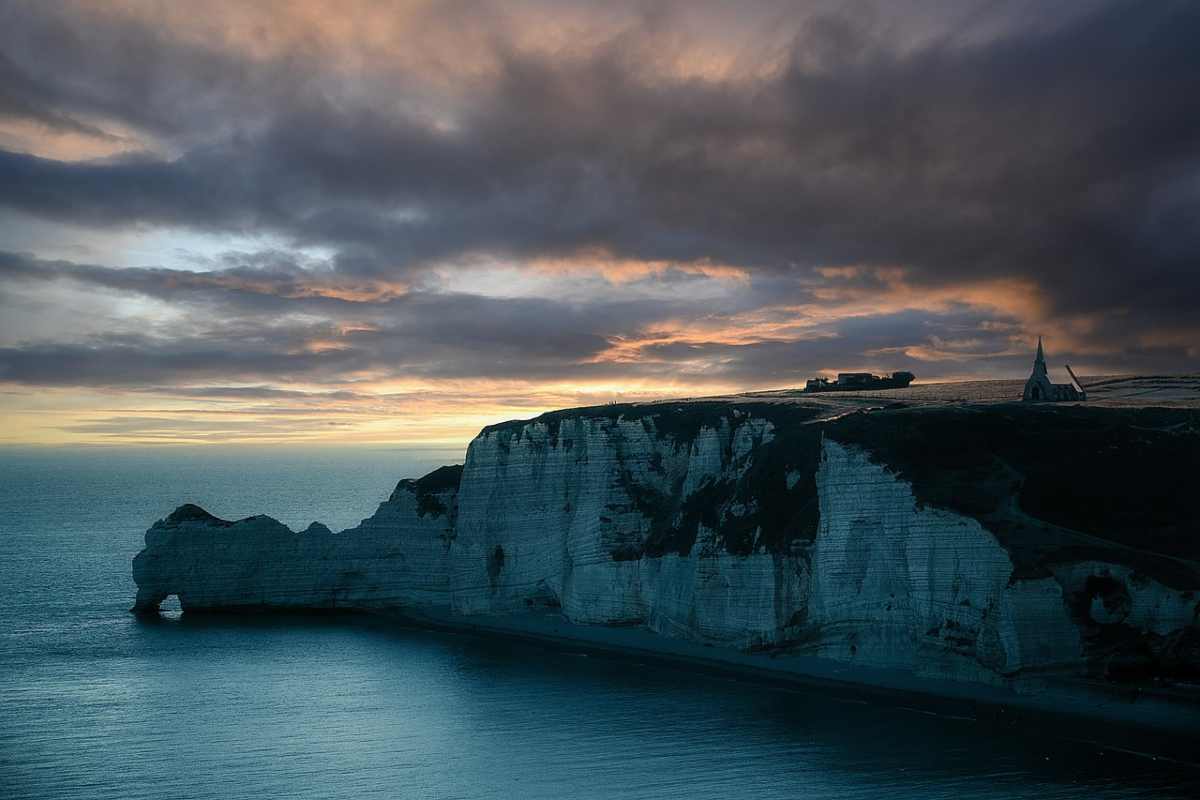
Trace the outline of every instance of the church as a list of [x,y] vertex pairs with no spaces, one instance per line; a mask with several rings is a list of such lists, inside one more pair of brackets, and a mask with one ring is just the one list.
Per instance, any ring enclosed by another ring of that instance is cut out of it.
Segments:
[[1023,394],[1023,401],[1028,402],[1061,401],[1073,401],[1086,400],[1086,393],[1068,364],[1066,368],[1072,379],[1072,383],[1062,384],[1052,383],[1048,376],[1041,337],[1040,335],[1032,373],[1026,382]]

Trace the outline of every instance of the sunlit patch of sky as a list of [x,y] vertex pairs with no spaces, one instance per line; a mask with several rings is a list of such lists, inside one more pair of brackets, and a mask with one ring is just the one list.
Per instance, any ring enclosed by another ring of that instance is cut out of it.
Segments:
[[227,267],[222,258],[228,254],[276,251],[293,255],[298,266],[308,264],[313,266],[326,265],[336,252],[331,248],[316,246],[299,246],[278,235],[269,232],[253,233],[205,232],[173,228],[156,228],[139,233],[125,240],[125,246],[113,254],[116,261],[127,266],[160,266],[171,269],[201,272]]
[[11,286],[0,289],[0,345],[11,345],[23,342],[56,341],[86,341],[108,336],[135,334],[147,335],[175,333],[187,317],[185,310],[167,302],[121,292],[62,283],[56,285],[35,287]]
[[726,298],[749,285],[747,277],[734,273],[705,273],[688,264],[625,262],[619,273],[612,263],[583,255],[572,259],[558,259],[552,264],[485,258],[474,259],[462,265],[443,266],[435,270],[430,286],[442,291],[467,293],[499,298],[538,297],[554,297],[565,301],[592,302],[611,297],[625,298],[713,300]]
[[0,215],[0,250],[34,253],[44,259],[58,259],[117,267],[159,267],[176,270],[202,272],[229,267],[223,258],[228,254],[276,251],[293,255],[297,266],[328,266],[336,251],[332,248],[315,245],[300,245],[270,231],[250,233],[218,231],[203,231],[184,228],[138,226],[107,229],[42,219],[24,214],[7,211]]

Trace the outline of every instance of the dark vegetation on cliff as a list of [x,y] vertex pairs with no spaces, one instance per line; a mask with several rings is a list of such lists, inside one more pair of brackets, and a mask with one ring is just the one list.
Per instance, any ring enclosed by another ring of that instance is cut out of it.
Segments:
[[254,523],[276,529],[288,530],[283,524],[273,518],[266,515],[255,515],[232,521],[217,517],[196,504],[186,503],[177,508],[161,522],[169,526],[174,526],[189,523],[198,523],[212,529],[229,529],[243,524]]
[[187,503],[175,509],[164,521],[169,524],[179,524],[191,522],[196,522],[221,527],[231,527],[233,522],[221,519],[213,515],[198,505]]
[[[820,454],[821,428],[812,422],[819,412],[813,408],[780,404],[735,405],[725,408],[725,421],[732,426],[737,420],[735,414],[767,418],[774,427],[772,440],[754,447],[747,469],[740,478],[707,482],[691,495],[672,504],[671,498],[635,496],[641,509],[652,512],[652,529],[644,544],[645,555],[657,556],[672,552],[688,555],[695,543],[701,525],[715,533],[715,547],[736,555],[747,555],[759,549],[784,554],[815,540],[819,518],[815,476]],[[689,430],[683,446],[689,446],[698,431]]]
[[449,490],[458,490],[464,467],[463,465],[449,465],[437,468],[424,476],[413,481],[419,491],[440,493]]
[[548,426],[550,447],[557,446],[562,422],[569,419],[582,418],[616,421],[641,421],[647,430],[661,439],[668,439],[689,446],[703,428],[719,428],[723,421],[732,423],[738,414],[744,415],[751,411],[754,416],[773,420],[777,418],[798,421],[814,418],[820,409],[796,404],[776,404],[761,402],[732,403],[718,400],[714,401],[690,401],[651,403],[620,403],[547,412],[532,419],[508,421],[485,427],[479,435],[498,434],[509,434],[519,441],[528,426],[539,423]]
[[418,516],[423,517],[427,515],[440,516],[448,513],[448,509],[443,499],[437,496],[449,491],[457,491],[463,471],[463,465],[450,465],[440,467],[418,479],[404,479],[398,483],[389,500],[395,500],[397,492],[404,491],[412,492],[416,495]]
[[1010,551],[1018,577],[1047,576],[1054,564],[1095,558],[1129,565],[1173,587],[1195,584],[1200,553],[1200,506],[1192,488],[1200,471],[1200,412],[1187,409],[1122,409],[1011,404],[1003,405],[905,409],[850,415],[827,424],[826,431],[834,440],[866,449],[871,458],[912,483],[918,502],[949,509],[977,519]]
[[[748,554],[761,547],[773,552],[786,551],[795,541],[810,541],[816,536],[817,510],[815,469],[819,453],[819,429],[804,424],[816,418],[821,409],[792,403],[702,401],[650,404],[618,404],[550,413],[531,421],[549,425],[551,447],[558,442],[562,420],[575,417],[620,421],[640,421],[648,434],[673,443],[676,448],[689,449],[703,428],[728,433],[749,416],[769,420],[775,427],[775,442],[755,444],[747,473],[739,480],[709,481],[684,498],[679,484],[666,492],[635,479],[626,469],[619,478],[637,509],[649,522],[649,532],[642,541],[622,541],[613,546],[612,557],[617,561],[659,556],[669,553],[690,554],[702,526],[716,532],[717,546],[735,554]],[[507,423],[484,430],[520,438],[525,423]],[[797,471],[802,477],[789,488],[787,475]],[[651,455],[650,472],[662,472],[662,467]],[[731,460],[731,440],[726,438],[725,462]]]

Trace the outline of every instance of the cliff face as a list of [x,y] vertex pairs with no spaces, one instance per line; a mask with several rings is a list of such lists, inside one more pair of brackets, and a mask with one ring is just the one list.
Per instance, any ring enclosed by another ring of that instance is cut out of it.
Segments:
[[918,504],[911,486],[871,460],[865,451],[826,439],[818,479],[822,519],[813,555],[814,588],[808,599],[809,620],[817,634],[813,647],[823,657],[901,667],[917,672],[985,680],[1024,669],[1069,664],[1082,658],[1080,633],[1069,618],[1060,587],[1051,579],[1013,580],[1014,563],[999,542],[974,518]]
[[765,418],[710,412],[689,437],[664,429],[654,417],[576,417],[486,430],[470,445],[460,497],[453,570],[454,608],[464,614],[519,610],[534,602],[558,605],[569,620],[582,623],[643,624],[662,634],[749,646],[781,641],[793,615],[802,606],[807,578],[806,560],[790,553],[770,552],[753,542],[739,555],[728,553],[719,531],[720,520],[753,514],[756,501],[720,505],[774,438],[774,425]]
[[[1200,466],[1200,428],[1194,412],[1045,411],[1016,408],[916,410],[898,408],[821,421],[813,408],[790,404],[714,402],[584,409],[486,428],[471,444],[463,468],[445,468],[417,481],[403,481],[373,517],[338,535],[316,525],[299,534],[264,516],[226,523],[187,505],[152,527],[134,564],[139,610],[152,609],[173,593],[187,610],[253,606],[439,609],[465,616],[555,610],[572,623],[643,626],[660,635],[779,655],[802,654],[925,675],[995,683],[1046,670],[1123,679],[1195,676],[1200,669],[1199,516],[1186,510],[1180,475]],[[1105,469],[1124,472],[1125,495],[1110,496],[1114,479]],[[1072,429],[1071,448],[1054,447],[1054,433]],[[1143,461],[1123,464],[1108,451],[1114,448]]]
[[234,522],[217,519],[195,505],[184,505],[148,530],[145,548],[133,560],[133,576],[138,588],[135,610],[155,609],[168,595],[177,594],[184,609],[282,608],[380,608],[409,605],[449,605],[450,597],[448,555],[453,533],[453,511],[461,467],[444,467],[417,481],[402,480],[389,499],[357,527],[335,535],[318,522],[297,534],[269,516],[256,516]]

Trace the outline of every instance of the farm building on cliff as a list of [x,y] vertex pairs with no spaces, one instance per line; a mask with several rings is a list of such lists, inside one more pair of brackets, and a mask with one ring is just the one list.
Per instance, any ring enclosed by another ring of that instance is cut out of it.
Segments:
[[1045,361],[1042,340],[1040,336],[1032,373],[1026,382],[1022,399],[1027,402],[1062,401],[1086,400],[1086,393],[1068,364],[1066,368],[1072,379],[1072,383],[1062,384],[1052,383],[1049,378]]

